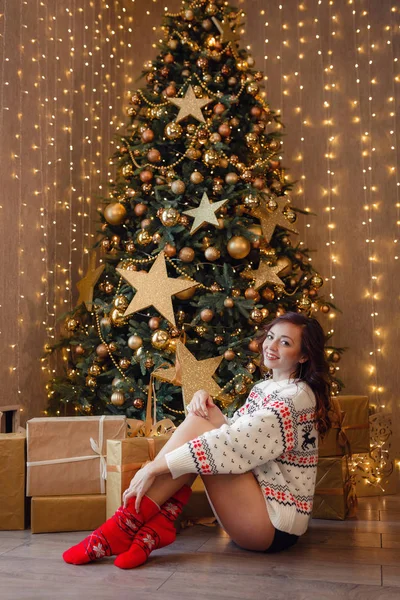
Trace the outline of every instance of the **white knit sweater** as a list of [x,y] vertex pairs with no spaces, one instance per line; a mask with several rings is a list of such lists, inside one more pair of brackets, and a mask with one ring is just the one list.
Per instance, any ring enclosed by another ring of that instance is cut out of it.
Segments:
[[276,529],[301,536],[306,531],[312,508],[318,458],[318,435],[314,424],[316,400],[311,388],[304,382],[289,380],[276,382],[269,380],[259,382],[253,387],[244,405],[222,427],[210,431],[166,454],[166,461],[173,478],[189,473],[197,473],[201,475],[226,474],[238,474],[253,471],[265,498],[267,510],[271,521]]

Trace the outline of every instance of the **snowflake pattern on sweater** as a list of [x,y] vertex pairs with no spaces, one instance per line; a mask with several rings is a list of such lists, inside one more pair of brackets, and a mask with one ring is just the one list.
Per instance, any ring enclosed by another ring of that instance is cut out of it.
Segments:
[[226,474],[240,474],[252,470],[264,495],[269,516],[274,526],[283,531],[300,535],[306,531],[312,508],[318,458],[318,436],[315,426],[315,395],[305,382],[297,381],[275,382],[270,380],[257,383],[252,389],[244,405],[220,428],[209,431],[166,455],[167,464],[174,478],[186,473],[197,473],[201,475]]

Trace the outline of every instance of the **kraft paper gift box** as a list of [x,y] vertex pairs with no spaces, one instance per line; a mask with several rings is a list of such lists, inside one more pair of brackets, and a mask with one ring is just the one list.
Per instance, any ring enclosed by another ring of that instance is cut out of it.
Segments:
[[57,496],[33,497],[31,503],[31,529],[32,533],[64,532],[71,531],[92,531],[104,523],[106,519],[106,496],[103,494],[95,495]]
[[313,505],[312,518],[325,519],[343,520],[348,516],[354,516],[356,511],[357,503],[354,478],[350,475],[348,467],[348,459],[345,455],[344,457],[337,457],[323,458],[319,459],[317,470],[316,487]]
[[25,527],[25,451],[26,435],[17,433],[10,433],[6,434],[0,434],[0,530],[23,530]]
[[83,417],[35,418],[27,421],[27,496],[54,496],[98,494],[105,494],[106,464],[106,445],[107,439],[124,439],[126,435],[126,418],[122,416],[93,416]]
[[369,402],[367,396],[362,396],[344,395],[331,398],[332,408],[330,415],[333,425],[323,440],[319,441],[319,457],[340,456],[353,453],[367,453],[370,449],[369,422]]
[[153,460],[171,436],[171,433],[166,433],[161,435],[152,437],[132,437],[122,440],[108,440],[107,445],[107,490],[106,494],[107,502],[107,506],[106,515],[108,519],[122,505],[122,494],[129,486],[131,480],[140,468],[149,461]]

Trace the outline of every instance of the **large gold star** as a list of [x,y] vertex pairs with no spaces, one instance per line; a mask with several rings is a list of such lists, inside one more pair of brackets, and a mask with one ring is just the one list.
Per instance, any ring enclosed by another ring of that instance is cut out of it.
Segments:
[[212,98],[196,98],[195,93],[192,86],[190,84],[183,98],[169,98],[169,101],[180,109],[175,122],[179,122],[189,116],[195,117],[198,121],[205,123],[204,117],[202,113],[201,108],[213,101]]
[[287,198],[278,198],[275,199],[279,207],[274,211],[269,211],[266,207],[262,206],[252,209],[251,214],[257,217],[260,221],[263,234],[268,243],[271,239],[276,226],[280,226],[296,234],[300,232],[290,223],[283,213],[283,209],[287,204]]
[[213,16],[212,20],[219,31],[221,36],[221,42],[226,43],[230,42],[233,49],[236,51],[237,43],[240,39],[240,35],[232,30],[230,23],[225,19],[221,22]]
[[161,251],[148,273],[131,271],[117,268],[116,270],[131,286],[137,290],[135,295],[125,312],[123,316],[127,316],[147,307],[152,306],[165,318],[175,326],[176,326],[171,296],[198,285],[197,283],[187,280],[168,277],[164,253]]
[[210,202],[206,192],[204,192],[199,207],[185,211],[184,210],[184,214],[194,217],[194,220],[190,234],[194,233],[199,229],[206,223],[218,226],[218,220],[215,214],[216,211],[229,201],[229,199],[222,200],[214,203]]
[[95,267],[96,263],[96,255],[94,252],[91,254],[87,272],[84,278],[77,282],[76,286],[77,286],[79,292],[79,296],[77,304],[78,307],[81,303],[85,303],[87,310],[90,311],[92,307],[93,302],[93,298],[94,288],[96,284],[104,270],[105,264]]
[[179,340],[176,348],[176,366],[165,369],[161,368],[153,371],[153,375],[158,379],[169,382],[182,387],[182,391],[185,411],[195,392],[201,389],[206,390],[211,396],[215,397],[219,395],[222,391],[220,387],[215,381],[212,376],[215,372],[224,358],[220,356],[202,360],[197,360],[184,344]]
[[264,286],[265,284],[270,283],[278,285],[284,285],[283,281],[276,275],[285,268],[281,266],[269,266],[266,261],[260,261],[259,268],[256,270],[250,270],[245,274],[250,276],[256,281],[254,286],[256,290]]

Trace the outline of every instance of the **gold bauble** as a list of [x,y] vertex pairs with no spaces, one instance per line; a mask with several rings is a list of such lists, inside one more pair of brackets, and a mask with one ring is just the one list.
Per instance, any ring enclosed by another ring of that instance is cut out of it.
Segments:
[[230,361],[234,359],[236,355],[234,351],[231,349],[229,349],[224,352],[224,356],[225,360]]
[[139,410],[143,409],[145,403],[143,399],[141,398],[135,398],[132,403],[135,409]]
[[247,70],[248,68],[248,62],[245,60],[237,60],[236,62],[236,66],[238,70],[243,72]]
[[277,201],[275,199],[271,198],[268,202],[268,206],[269,210],[273,211],[277,209],[278,205]]
[[277,259],[276,266],[277,266],[282,269],[278,273],[278,277],[280,278],[284,277],[288,275],[292,272],[293,268],[293,265],[291,260],[286,256],[282,256]]
[[257,367],[256,366],[253,362],[249,362],[245,367],[249,372],[250,373],[254,373]]
[[294,223],[297,219],[297,216],[295,212],[291,210],[288,210],[284,212],[284,214],[286,218],[290,223]]
[[196,287],[192,287],[191,289],[185,290],[174,295],[174,297],[179,299],[182,300],[186,300],[190,299],[195,295],[196,291]]
[[218,260],[220,257],[220,252],[218,248],[212,246],[208,246],[210,247],[206,248],[204,254],[206,259],[211,262]]
[[121,170],[122,174],[125,178],[131,178],[134,172],[133,168],[131,164],[127,164],[123,166]]
[[195,252],[193,248],[189,247],[183,247],[179,252],[178,257],[182,262],[189,263],[193,261],[195,256]]
[[330,365],[329,368],[329,373],[332,375],[336,373],[336,367],[332,365]]
[[128,339],[128,347],[133,350],[137,350],[139,348],[143,345],[143,340],[140,336],[133,334],[135,335],[131,335]]
[[251,320],[255,322],[256,323],[261,323],[263,319],[263,316],[262,311],[256,308],[251,311],[250,316]]
[[186,186],[183,180],[174,180],[171,184],[171,190],[174,194],[179,195],[183,194],[185,192]]
[[170,337],[167,331],[160,329],[161,330],[157,330],[152,334],[151,339],[151,343],[154,348],[159,349],[163,349],[167,346],[169,341],[170,341]]
[[127,320],[118,309],[113,309],[110,314],[111,319],[113,324],[117,327],[122,327],[126,324]]
[[115,341],[111,341],[108,345],[110,351],[112,352],[116,352],[118,348],[118,346],[116,342]]
[[234,185],[238,182],[239,178],[240,177],[236,174],[238,173],[231,172],[225,175],[225,182],[229,185]]
[[233,297],[240,297],[241,295],[241,290],[238,288],[232,288],[231,293]]
[[91,376],[87,376],[85,380],[86,384],[88,387],[93,389],[96,387],[97,383],[95,378]]
[[251,146],[252,145],[258,143],[259,139],[257,134],[253,132],[250,132],[245,135],[245,137],[246,143]]
[[300,310],[306,311],[310,309],[312,302],[307,296],[303,296],[299,299],[298,304],[298,306]]
[[151,330],[155,331],[155,330],[159,329],[161,321],[159,317],[151,317],[149,320],[148,325]]
[[115,406],[122,406],[125,402],[125,396],[123,392],[119,391],[114,391],[111,396],[111,403]]
[[262,236],[262,229],[260,225],[256,224],[248,226],[248,230],[251,231],[254,235],[258,236]]
[[217,293],[221,291],[222,291],[223,288],[216,282],[213,282],[210,287],[210,291],[213,293]]
[[67,320],[65,326],[66,330],[71,332],[76,331],[79,327],[80,324],[78,320],[73,318],[71,318]]
[[87,373],[93,376],[97,376],[101,374],[101,369],[98,365],[94,364],[90,366]]
[[243,200],[243,204],[249,209],[257,208],[259,206],[260,202],[260,201],[259,197],[249,194],[248,194],[244,196]]
[[191,173],[190,177],[190,181],[195,184],[197,184],[201,183],[204,179],[204,177],[201,172],[197,171],[195,171]]
[[330,310],[330,306],[326,304],[324,304],[320,306],[320,308],[321,312],[325,313],[325,314],[329,312]]
[[199,325],[195,327],[195,332],[201,337],[203,337],[207,331],[207,327],[203,325]]
[[137,243],[142,246],[146,246],[152,243],[153,239],[151,233],[147,230],[142,230],[138,233],[137,238]]
[[230,256],[236,259],[242,259],[246,257],[249,253],[251,249],[251,245],[250,241],[246,238],[242,236],[234,236],[228,241],[227,248],[228,252]]
[[269,302],[271,302],[274,300],[275,296],[274,291],[267,287],[262,290],[261,295],[263,298]]
[[129,301],[127,297],[122,294],[118,295],[114,299],[113,303],[115,308],[116,308],[120,311],[125,311],[129,304]]
[[235,385],[235,392],[240,395],[242,395],[246,393],[247,391],[247,387],[244,381],[243,381],[236,384]]
[[320,275],[316,274],[311,279],[311,283],[316,289],[320,288],[323,284],[324,283],[322,278]]
[[234,305],[234,301],[233,299],[228,297],[224,301],[224,306],[227,308],[232,308]]
[[175,140],[180,138],[182,134],[183,130],[181,125],[178,123],[174,122],[170,122],[170,123],[166,125],[164,132],[167,138],[171,140]]
[[200,315],[201,320],[205,322],[209,322],[214,318],[215,314],[213,310],[208,308],[205,308],[201,310]]
[[127,253],[132,254],[135,252],[135,248],[136,249],[134,244],[133,241],[128,241],[125,245],[125,249]]
[[245,290],[245,298],[248,299],[254,300],[255,304],[256,303],[260,300],[260,295],[258,291],[253,287],[250,287]]
[[78,355],[82,355],[86,352],[85,351],[84,347],[80,344],[79,344],[75,346],[75,353]]
[[214,337],[214,343],[217,345],[221,345],[224,341],[224,337],[222,335],[218,335]]
[[180,216],[180,215],[179,211],[174,208],[170,207],[168,208],[167,208],[162,211],[160,219],[164,226],[169,227],[171,227],[177,224],[179,220]]
[[124,357],[121,357],[119,361],[119,367],[124,370],[128,369],[130,367],[131,363],[131,362],[128,358]]
[[176,351],[177,344],[179,340],[175,338],[176,339],[170,339],[165,349],[166,352],[171,353],[175,353]]
[[214,166],[218,164],[219,162],[219,157],[220,159],[218,152],[212,149],[208,149],[204,152],[203,157],[203,162],[208,166]]
[[252,352],[257,353],[260,351],[259,344],[257,340],[251,340],[248,345],[248,349]]
[[279,150],[281,146],[281,142],[280,141],[276,139],[273,139],[269,142],[268,147],[269,149],[274,152]]

